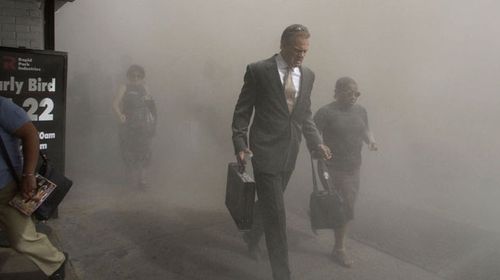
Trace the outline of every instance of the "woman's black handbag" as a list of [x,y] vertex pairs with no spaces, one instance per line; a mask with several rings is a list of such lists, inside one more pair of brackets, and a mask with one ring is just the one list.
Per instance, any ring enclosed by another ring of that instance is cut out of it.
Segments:
[[[322,181],[327,183],[327,187],[323,186],[324,190],[319,190],[317,184],[316,173],[313,159],[311,158],[312,173],[313,179],[313,191],[310,196],[310,215],[311,227],[314,232],[319,229],[333,229],[343,225],[346,220],[343,205],[343,199],[334,186],[330,188],[329,183],[329,175],[326,166],[324,166],[323,171],[320,175],[324,177]],[[318,158],[317,163],[325,165],[324,160]]]
[[39,220],[48,220],[53,214],[70,189],[73,184],[73,182],[58,171],[52,167],[49,160],[46,155],[40,152],[40,155],[42,160],[42,164],[39,169],[38,173],[51,181],[57,185],[57,186],[49,196],[37,209],[34,213],[35,218]]

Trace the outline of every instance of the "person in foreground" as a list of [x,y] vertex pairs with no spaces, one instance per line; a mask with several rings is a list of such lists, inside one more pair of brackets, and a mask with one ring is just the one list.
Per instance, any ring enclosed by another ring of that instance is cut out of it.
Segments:
[[[54,247],[49,240],[46,235],[37,232],[32,218],[24,215],[16,209],[8,204],[17,192],[21,192],[24,198],[29,199],[33,198],[36,186],[35,171],[38,159],[39,147],[39,139],[38,132],[23,109],[5,97],[0,97],[0,136],[5,144],[6,150],[20,178],[20,185],[18,185],[12,176],[3,153],[0,159],[0,226],[6,231],[11,248],[26,256],[38,266],[42,272],[46,274],[49,279],[65,279],[65,266],[68,256]],[[20,150],[20,141],[22,145],[22,156]]]
[[[246,164],[245,155],[253,155],[252,162],[258,198],[254,212],[254,223],[251,230],[243,235],[252,258],[258,259],[260,255],[259,242],[264,232],[274,280],[287,280],[291,277],[289,268],[285,210],[283,196],[287,184],[294,168],[301,140],[303,134],[310,150],[320,154],[327,159],[331,157],[329,149],[323,144],[318,131],[312,119],[311,104],[310,98],[315,76],[309,68],[301,66],[309,47],[310,33],[305,26],[298,24],[287,26],[281,37],[280,53],[264,60],[249,64],[246,69],[243,85],[234,112],[232,126],[232,137],[237,160],[242,167]],[[254,116],[250,129],[249,125],[253,112]],[[246,142],[249,132],[249,143]]]
[[[320,108],[313,118],[323,138],[324,143],[331,149],[334,156],[325,162],[330,176],[328,184],[323,181],[324,186],[336,188],[343,199],[344,203],[344,212],[346,215],[346,223],[334,229],[335,241],[332,257],[334,261],[345,267],[351,267],[353,263],[351,259],[347,256],[345,248],[345,240],[348,222],[354,218],[354,204],[359,189],[360,179],[361,153],[363,142],[367,143],[369,150],[374,151],[378,149],[373,136],[369,129],[367,113],[364,107],[356,103],[360,95],[357,84],[351,77],[344,77],[337,80],[335,87],[334,101]],[[321,169],[322,165],[318,165],[318,169]],[[322,174],[323,170],[318,170]]]

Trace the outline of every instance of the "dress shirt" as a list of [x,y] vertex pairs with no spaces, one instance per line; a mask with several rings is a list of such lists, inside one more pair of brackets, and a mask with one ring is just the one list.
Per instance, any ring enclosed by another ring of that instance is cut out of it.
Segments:
[[[281,54],[278,54],[276,57],[277,66],[280,77],[283,86],[284,82],[284,79],[289,67],[288,65],[283,58]],[[292,70],[292,79],[294,86],[296,90],[295,98],[297,98],[299,94],[300,86],[301,72],[299,68],[300,67],[293,67]]]

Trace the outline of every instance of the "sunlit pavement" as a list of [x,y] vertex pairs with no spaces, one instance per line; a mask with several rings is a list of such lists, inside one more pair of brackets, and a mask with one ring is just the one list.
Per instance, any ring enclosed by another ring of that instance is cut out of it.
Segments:
[[[50,223],[58,239],[59,245],[71,254],[72,268],[79,279],[234,279],[251,280],[270,279],[270,268],[267,260],[256,262],[247,257],[245,245],[223,206],[223,185],[210,190],[177,184],[173,187],[158,186],[141,189],[120,184],[102,184],[82,182],[75,187],[61,208],[62,216]],[[316,280],[329,279],[356,279],[384,280],[388,279],[423,280],[443,279],[456,280],[475,279],[488,280],[499,279],[500,241],[495,234],[450,221],[440,219],[419,210],[407,208],[397,204],[373,199],[360,199],[357,217],[348,244],[348,248],[355,263],[352,269],[341,268],[328,258],[332,244],[332,234],[328,231],[320,231],[317,236],[311,232],[303,205],[288,204],[288,231],[291,267],[294,279]],[[10,279],[37,279],[34,267],[27,263],[28,270],[3,272]],[[3,268],[13,267],[10,255]],[[219,195],[220,201],[214,201],[213,194]],[[25,278],[19,277],[21,271]]]

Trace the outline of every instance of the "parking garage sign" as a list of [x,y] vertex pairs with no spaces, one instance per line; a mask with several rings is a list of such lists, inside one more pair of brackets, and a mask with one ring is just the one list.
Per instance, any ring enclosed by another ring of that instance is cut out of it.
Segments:
[[0,95],[9,98],[15,103],[24,108],[39,131],[40,143],[40,150],[46,153],[55,167],[60,170],[64,170],[65,146],[66,95],[67,53],[54,51],[19,49],[15,48],[0,47]]

